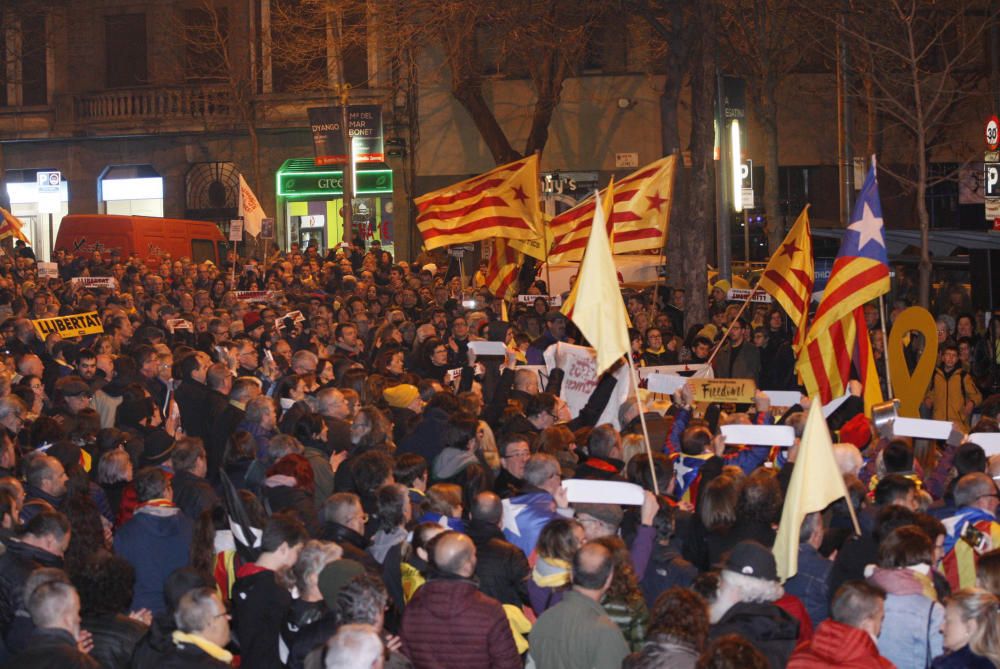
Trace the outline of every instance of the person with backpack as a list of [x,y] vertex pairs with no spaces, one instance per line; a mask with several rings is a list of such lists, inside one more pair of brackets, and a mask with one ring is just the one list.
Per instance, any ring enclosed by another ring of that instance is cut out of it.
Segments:
[[925,407],[931,411],[933,420],[954,421],[963,432],[968,432],[970,428],[970,418],[975,407],[982,402],[982,396],[972,377],[959,363],[959,351],[957,345],[949,343],[945,345],[941,358],[941,363],[935,370],[925,401]]

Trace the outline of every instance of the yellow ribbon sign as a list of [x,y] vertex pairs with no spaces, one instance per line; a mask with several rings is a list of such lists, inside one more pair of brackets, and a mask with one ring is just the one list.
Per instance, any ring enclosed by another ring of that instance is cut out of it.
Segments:
[[[900,402],[899,416],[919,418],[919,408],[925,396],[937,363],[938,347],[936,323],[929,311],[920,307],[909,307],[898,315],[889,334],[889,339],[886,346],[892,380],[893,391]],[[904,355],[904,338],[914,330],[923,336],[925,346],[911,375]]]
[[693,386],[693,398],[695,402],[744,403],[753,403],[756,389],[755,382],[751,379],[692,379],[688,382]]
[[95,311],[66,316],[34,320],[32,322],[39,336],[43,341],[49,334],[57,333],[64,337],[75,337],[104,332],[102,323],[97,312]]

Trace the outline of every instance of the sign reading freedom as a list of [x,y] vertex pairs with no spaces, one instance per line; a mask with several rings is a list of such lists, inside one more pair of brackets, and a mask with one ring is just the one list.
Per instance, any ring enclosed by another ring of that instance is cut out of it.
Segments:
[[97,312],[93,311],[74,315],[34,320],[32,322],[40,338],[44,340],[49,334],[57,333],[64,337],[74,337],[104,332],[102,323]]
[[755,382],[751,379],[704,379],[692,378],[689,382],[694,388],[694,402],[753,403],[756,389]]

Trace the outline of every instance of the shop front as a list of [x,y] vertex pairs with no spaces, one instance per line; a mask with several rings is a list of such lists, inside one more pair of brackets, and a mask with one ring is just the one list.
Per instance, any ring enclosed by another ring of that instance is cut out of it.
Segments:
[[[343,192],[343,170],[330,167],[316,166],[313,158],[295,158],[284,161],[276,175],[278,237],[286,249],[294,242],[304,249],[311,244],[316,245],[321,254],[344,241]],[[352,228],[348,238],[361,237],[367,248],[372,240],[379,240],[383,249],[393,251],[393,172],[385,163],[357,164],[354,180],[354,195],[352,211]]]

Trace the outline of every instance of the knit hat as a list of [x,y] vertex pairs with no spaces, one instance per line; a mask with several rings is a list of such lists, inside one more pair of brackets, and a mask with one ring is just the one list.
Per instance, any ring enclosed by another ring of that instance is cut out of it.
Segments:
[[344,558],[337,560],[328,564],[323,568],[318,577],[318,587],[324,599],[326,606],[330,609],[335,609],[337,597],[340,591],[356,577],[364,573],[365,569],[362,564],[354,560]]
[[175,445],[174,439],[163,430],[158,429],[145,434],[143,438],[142,466],[158,465],[168,459],[171,455]]
[[244,332],[251,332],[254,328],[262,325],[262,321],[260,313],[257,311],[250,311],[244,314],[243,318]]
[[423,271],[428,271],[432,274],[436,274],[438,269],[436,264],[432,263],[426,263],[422,268]]
[[732,550],[727,557],[723,568],[728,571],[759,579],[777,582],[778,578],[775,559],[773,553],[759,542],[751,540],[740,541]]
[[398,408],[407,408],[413,401],[419,397],[419,391],[416,386],[409,384],[401,384],[384,389],[383,394],[386,401],[391,407]]
[[714,340],[718,333],[717,327],[713,324],[707,324],[702,327],[697,336],[705,337],[710,340]]
[[721,279],[714,284],[713,289],[719,289],[727,293],[731,288],[730,282],[724,279]]
[[579,503],[574,505],[576,516],[578,517],[583,513],[612,527],[619,527],[623,519],[623,511],[620,505],[614,504],[586,503]]

